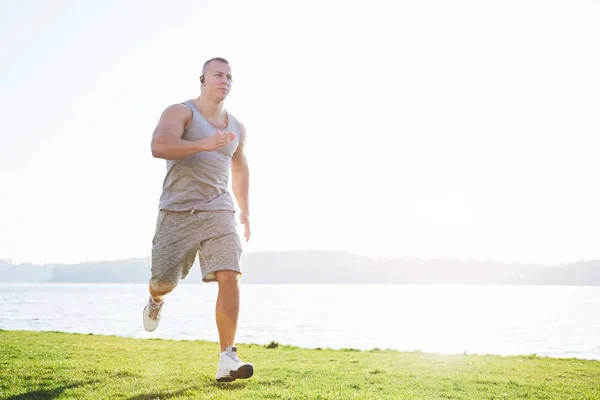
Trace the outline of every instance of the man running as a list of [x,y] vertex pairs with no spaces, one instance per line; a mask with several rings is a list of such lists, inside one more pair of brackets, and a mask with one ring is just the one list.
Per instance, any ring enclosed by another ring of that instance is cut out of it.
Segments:
[[159,203],[159,210],[155,232],[152,242],[152,263],[148,302],[143,311],[143,326],[148,331],[154,331],[158,326],[165,296],[175,288],[181,279],[186,277],[198,253],[203,282],[218,282],[218,294],[216,302],[216,318],[221,352],[216,375],[217,382],[226,382],[249,378],[254,374],[254,366],[241,360],[234,345],[240,303],[238,281],[242,274],[240,265],[242,247],[236,224],[234,202],[228,190],[228,177],[231,170],[233,192],[241,212],[239,218],[244,227],[244,237],[247,242],[250,237],[249,212],[249,170],[244,150],[246,135],[244,126],[225,110],[224,104],[232,85],[231,67],[224,58],[212,58],[205,63],[200,78],[201,87],[199,97],[169,106],[163,112],[153,134],[151,146],[153,156],[167,160],[167,170]]

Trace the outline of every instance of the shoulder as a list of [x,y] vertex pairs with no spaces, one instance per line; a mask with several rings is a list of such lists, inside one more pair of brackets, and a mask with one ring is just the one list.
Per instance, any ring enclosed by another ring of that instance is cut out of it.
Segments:
[[241,140],[239,141],[243,144],[247,143],[246,142],[247,135],[245,127],[242,123],[238,121],[238,123],[241,135]]
[[191,119],[192,115],[192,110],[190,106],[185,103],[176,103],[168,106],[163,110],[161,118],[172,119],[177,119],[182,120],[186,122]]
[[244,143],[246,139],[247,134],[246,133],[246,129],[243,123],[241,122],[231,114],[229,113],[228,113],[230,117],[238,126],[240,131],[241,137],[241,143]]

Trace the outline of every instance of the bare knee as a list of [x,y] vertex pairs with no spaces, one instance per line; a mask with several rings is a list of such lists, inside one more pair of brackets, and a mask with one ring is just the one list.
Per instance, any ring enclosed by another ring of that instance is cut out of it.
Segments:
[[215,272],[215,278],[220,286],[235,287],[238,285],[239,278],[240,276],[239,272],[231,270],[223,270]]
[[156,295],[162,295],[166,294],[170,292],[177,286],[177,282],[164,281],[156,279],[152,279],[149,284],[150,290]]

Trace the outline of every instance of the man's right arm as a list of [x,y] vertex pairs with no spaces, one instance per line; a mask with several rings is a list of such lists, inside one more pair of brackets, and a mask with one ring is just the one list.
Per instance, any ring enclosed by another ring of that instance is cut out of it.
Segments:
[[151,149],[153,157],[171,160],[179,160],[202,151],[211,151],[228,144],[235,138],[235,134],[231,132],[220,132],[207,138],[195,141],[183,140],[182,138],[186,125],[193,115],[190,108],[181,104],[175,104],[166,108],[162,114],[156,127],[153,133],[151,144]]
[[155,157],[170,160],[176,160],[181,159],[201,151],[198,141],[187,141],[182,139],[186,124],[191,117],[191,110],[186,105],[175,104],[166,108],[163,112],[153,133],[151,144],[152,155]]

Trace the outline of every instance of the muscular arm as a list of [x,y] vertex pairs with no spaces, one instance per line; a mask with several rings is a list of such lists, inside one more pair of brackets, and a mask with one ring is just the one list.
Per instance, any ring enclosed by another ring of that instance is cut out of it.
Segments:
[[172,160],[182,159],[203,150],[201,141],[191,141],[183,140],[182,137],[186,124],[191,118],[191,110],[186,105],[174,104],[164,110],[153,133],[151,144],[152,155],[157,158]]
[[242,213],[249,214],[249,168],[244,150],[244,147],[246,139],[246,134],[245,127],[239,122],[242,137],[237,149],[232,158],[231,166],[232,172],[232,188],[238,204]]
[[191,110],[186,105],[176,104],[168,107],[162,114],[153,134],[151,145],[152,153],[154,157],[170,160],[178,160],[184,158],[201,151],[212,151],[225,146],[235,139],[235,134],[232,132],[223,132],[219,131],[211,136],[196,141],[184,140],[182,138],[186,125],[190,120],[192,116]]

